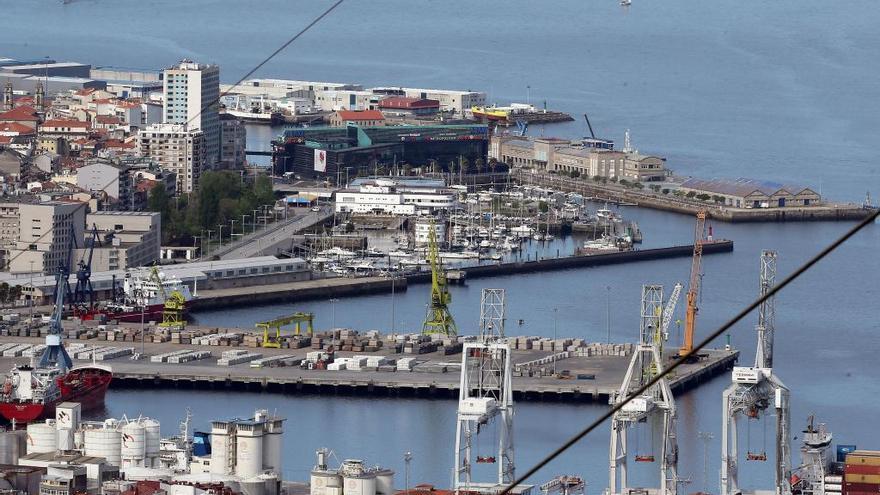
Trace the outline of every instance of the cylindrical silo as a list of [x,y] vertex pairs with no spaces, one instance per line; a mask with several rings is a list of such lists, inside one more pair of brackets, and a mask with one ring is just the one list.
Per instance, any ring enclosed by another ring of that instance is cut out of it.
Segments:
[[109,464],[119,467],[121,464],[121,432],[114,428],[96,428],[94,429],[87,429],[84,433],[84,451],[85,455],[105,458]]
[[263,425],[259,423],[244,422],[237,424],[236,439],[236,459],[235,474],[243,479],[247,479],[252,478],[262,473],[263,459]]
[[145,452],[147,457],[154,457],[159,455],[161,435],[160,423],[156,420],[148,418],[143,420],[146,436],[146,445]]
[[74,432],[69,428],[57,428],[57,449],[60,451],[70,451],[75,449],[74,436]]
[[274,474],[263,474],[258,477],[264,482],[264,488],[265,492],[264,495],[279,495],[281,489],[281,485],[280,478]]
[[355,476],[344,476],[343,495],[376,495],[376,475],[370,472],[364,472],[363,474]]
[[263,437],[263,468],[273,472],[281,477],[282,473],[282,441],[283,437],[281,429],[281,423],[279,420],[277,427],[273,427],[267,430]]
[[27,454],[38,453],[53,453],[57,451],[57,435],[54,420],[46,420],[46,423],[32,423],[27,426],[28,445],[27,450]]
[[387,469],[383,469],[375,471],[376,479],[376,491],[377,495],[394,495],[394,471]]
[[22,430],[16,431],[6,431],[0,432],[0,464],[17,465],[20,457],[26,453],[27,449],[27,432]]
[[211,441],[211,463],[210,465],[212,474],[223,475],[233,474],[228,465],[230,460],[228,455],[231,445],[234,445],[235,440],[230,433],[230,427],[228,423],[219,421],[212,422]]
[[258,477],[251,477],[253,478],[244,479],[240,482],[240,486],[242,495],[265,495],[265,484],[264,480]]
[[311,472],[310,481],[311,495],[331,495],[331,492],[335,493],[341,490],[342,484],[342,478],[337,472],[324,469],[316,469]]
[[132,421],[123,425],[120,430],[121,436],[121,455],[123,467],[134,466],[143,466],[146,452],[146,434],[144,425],[136,421]]

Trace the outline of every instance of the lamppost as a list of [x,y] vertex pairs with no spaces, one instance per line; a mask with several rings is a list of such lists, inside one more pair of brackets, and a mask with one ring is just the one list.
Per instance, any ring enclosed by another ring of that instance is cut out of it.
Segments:
[[30,329],[33,322],[34,295],[35,293],[33,281],[33,277],[34,269],[33,270],[34,260],[29,261],[30,267],[29,275],[30,277],[30,294],[28,299],[29,305],[29,319],[28,328]]
[[410,467],[410,463],[413,457],[411,452],[407,451],[404,455],[405,467],[405,491],[406,495],[409,495],[409,483]]
[[255,232],[256,230],[257,218],[257,209],[255,209],[254,208],[253,213],[252,232]]
[[219,233],[218,236],[219,242],[219,246],[222,247],[222,229],[226,226],[222,224],[218,224]]
[[237,221],[233,219],[230,219],[230,225],[231,223],[230,232],[230,242],[234,241],[234,234],[235,236],[234,227],[234,223]]
[[339,301],[339,299],[335,298],[334,298],[329,299],[329,300],[331,307],[331,330],[336,328],[335,321],[335,303]]
[[241,225],[242,231],[242,235],[243,237],[246,233],[245,229],[246,227],[246,218],[249,216],[245,214],[242,214],[242,221]]

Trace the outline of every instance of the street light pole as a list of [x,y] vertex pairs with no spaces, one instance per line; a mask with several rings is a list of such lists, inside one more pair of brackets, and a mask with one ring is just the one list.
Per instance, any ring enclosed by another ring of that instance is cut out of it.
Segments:
[[410,463],[412,459],[412,453],[408,451],[404,454],[405,468],[405,495],[409,495],[409,485],[410,467]]
[[219,241],[219,246],[222,247],[222,230],[225,225],[221,224],[218,225],[219,231],[218,237]]
[[330,298],[329,301],[331,305],[331,330],[335,329],[336,328],[335,321],[335,303],[339,301],[337,298]]

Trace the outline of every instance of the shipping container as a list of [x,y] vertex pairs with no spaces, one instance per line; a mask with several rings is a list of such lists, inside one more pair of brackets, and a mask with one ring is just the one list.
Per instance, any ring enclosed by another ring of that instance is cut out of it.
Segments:
[[880,453],[859,450],[846,455],[846,465],[871,465],[880,466]]
[[845,473],[848,474],[876,475],[880,475],[880,466],[876,465],[858,464],[847,464],[845,467]]
[[880,474],[856,474],[847,472],[844,477],[846,482],[864,483],[868,483],[880,485]]
[[844,482],[844,492],[848,494],[848,495],[852,492],[861,492],[880,493],[880,485],[876,484],[869,483],[849,482]]
[[854,445],[837,445],[837,462],[846,462],[846,455],[854,452],[859,449]]

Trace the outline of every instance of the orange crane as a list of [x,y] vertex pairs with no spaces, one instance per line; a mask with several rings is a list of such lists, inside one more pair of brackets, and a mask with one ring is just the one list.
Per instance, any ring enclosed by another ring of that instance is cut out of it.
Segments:
[[686,356],[692,352],[694,345],[694,340],[696,317],[698,311],[697,300],[700,288],[701,274],[701,264],[703,245],[706,239],[705,233],[707,212],[701,209],[697,214],[696,219],[692,263],[688,291],[686,296],[687,300],[687,305],[685,323],[685,329],[682,347],[680,348],[679,355]]

